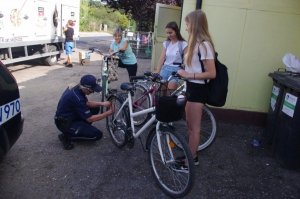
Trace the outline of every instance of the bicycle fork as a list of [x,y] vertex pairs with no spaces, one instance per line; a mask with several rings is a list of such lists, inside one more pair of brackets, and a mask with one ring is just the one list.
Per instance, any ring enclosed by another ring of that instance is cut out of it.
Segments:
[[[101,76],[101,80],[102,92],[101,101],[104,102],[105,98],[106,94],[107,96],[108,90],[108,68],[107,57],[104,57],[104,67],[102,67]],[[103,106],[101,106],[101,113],[103,113]]]
[[168,134],[166,134],[166,140],[167,148],[169,152],[170,156],[169,160],[166,160],[166,159],[163,152],[162,147],[162,142],[161,138],[163,135],[161,130],[160,129],[161,124],[159,121],[156,125],[156,132],[158,148],[160,153],[161,161],[165,164],[173,163],[175,159],[174,158],[172,150],[172,145],[171,147],[172,140],[170,139],[170,135]]

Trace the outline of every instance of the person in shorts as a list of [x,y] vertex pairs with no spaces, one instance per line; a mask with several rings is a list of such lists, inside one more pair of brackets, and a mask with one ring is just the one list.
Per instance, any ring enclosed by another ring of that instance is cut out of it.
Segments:
[[[189,35],[188,42],[188,46],[186,50],[185,59],[185,70],[179,70],[177,73],[181,76],[187,79],[187,91],[186,89],[187,102],[185,108],[187,125],[188,129],[189,145],[191,152],[193,156],[195,165],[199,164],[197,152],[200,141],[200,136],[202,111],[206,102],[209,93],[208,86],[204,80],[208,81],[216,77],[216,71],[214,59],[215,59],[215,54],[214,45],[208,30],[208,24],[206,16],[204,12],[200,10],[196,10],[189,13],[185,18],[186,25],[186,29]],[[199,59],[203,61],[204,68],[202,69]]]
[[73,51],[74,45],[74,40],[73,38],[74,34],[74,30],[73,28],[74,24],[72,20],[68,20],[68,22],[64,28],[63,29],[65,36],[65,41],[64,46],[65,52],[67,56],[67,60],[64,64],[67,66],[65,67],[73,67],[71,56]]
[[[187,46],[187,42],[184,39],[181,34],[178,26],[176,22],[170,22],[166,25],[165,30],[167,37],[166,41],[163,42],[163,47],[160,58],[158,62],[158,64],[154,72],[156,73],[160,73],[160,74],[164,80],[168,80],[168,79],[172,74],[173,72],[177,72],[180,68],[181,70],[181,65],[183,62],[184,51]],[[169,82],[168,87],[168,89],[172,89],[173,90],[177,88],[178,84],[178,79],[173,77]]]

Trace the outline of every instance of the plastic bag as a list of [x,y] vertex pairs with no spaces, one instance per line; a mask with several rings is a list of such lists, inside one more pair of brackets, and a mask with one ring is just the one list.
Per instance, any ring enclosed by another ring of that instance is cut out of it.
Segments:
[[286,53],[288,54],[285,54],[283,58],[282,59],[282,60],[286,67],[286,70],[289,71],[293,72],[300,73],[300,59],[298,58],[294,55],[290,53]]

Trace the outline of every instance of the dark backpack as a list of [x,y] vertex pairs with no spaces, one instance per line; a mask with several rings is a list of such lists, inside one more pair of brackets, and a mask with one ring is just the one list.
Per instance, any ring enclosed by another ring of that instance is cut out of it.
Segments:
[[[211,79],[208,83],[206,79],[205,82],[209,87],[209,93],[208,97],[207,104],[212,106],[221,107],[225,105],[227,96],[228,88],[228,84],[229,80],[228,76],[227,67],[217,59],[218,53],[215,53],[215,59],[216,75],[216,79]],[[201,59],[201,55],[198,47],[198,54],[199,60],[201,64],[202,71],[205,71],[203,63]]]

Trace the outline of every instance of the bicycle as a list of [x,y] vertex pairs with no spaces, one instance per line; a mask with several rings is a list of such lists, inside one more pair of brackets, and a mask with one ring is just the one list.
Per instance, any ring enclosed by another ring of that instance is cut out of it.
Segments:
[[[151,169],[156,181],[162,190],[168,195],[172,197],[183,197],[190,191],[193,185],[194,177],[194,162],[185,138],[180,134],[174,131],[173,127],[168,124],[169,120],[178,120],[182,116],[179,114],[173,114],[174,118],[168,118],[165,120],[159,113],[164,106],[149,107],[149,108],[139,111],[133,112],[132,97],[135,87],[135,83],[122,83],[121,88],[124,92],[113,95],[108,99],[114,106],[115,113],[108,117],[106,125],[113,142],[117,147],[121,148],[127,144],[131,149],[134,145],[134,140],[142,135],[148,127],[150,127],[159,118],[155,127],[149,133],[146,140],[146,148],[148,151]],[[151,118],[136,132],[133,120],[136,116],[151,113]],[[160,101],[158,103],[159,106]]]
[[[135,82],[136,84],[135,102],[134,100],[133,105],[134,110],[142,110],[154,106],[155,99],[155,94],[158,90],[155,81],[153,81],[153,76],[154,74],[150,72],[145,72],[144,76],[132,77],[131,81]],[[207,105],[205,105],[202,113],[201,124],[200,143],[198,147],[198,151],[204,150],[212,144],[215,139],[217,135],[217,125],[216,120],[213,114]],[[179,86],[169,95],[173,96],[177,96],[185,92],[186,88],[185,82],[181,78]],[[134,125],[139,126],[143,124],[150,118],[150,114],[137,118]],[[169,80],[172,77],[170,76]]]
[[[87,56],[85,57],[90,58],[90,54],[95,52],[103,56],[103,60],[101,70],[101,77],[98,81],[102,88],[101,95],[101,100],[102,102],[106,99],[111,95],[117,92],[116,89],[112,89],[108,88],[108,84],[112,81],[117,81],[118,79],[118,75],[116,69],[118,62],[119,59],[117,55],[121,52],[115,52],[111,54],[104,54],[100,49],[93,47],[92,47],[86,52]],[[101,107],[101,112],[103,112],[103,107]]]

